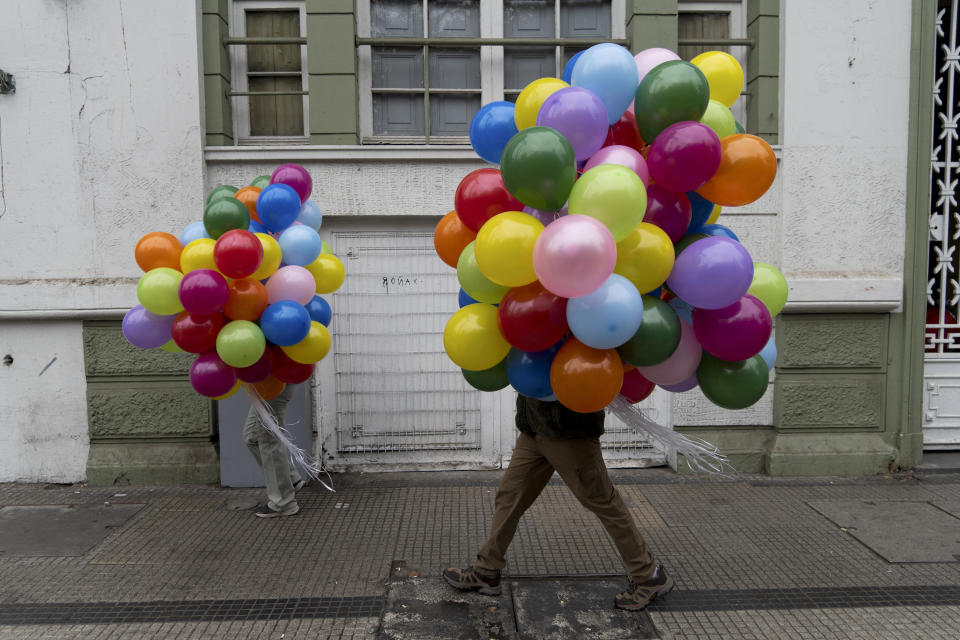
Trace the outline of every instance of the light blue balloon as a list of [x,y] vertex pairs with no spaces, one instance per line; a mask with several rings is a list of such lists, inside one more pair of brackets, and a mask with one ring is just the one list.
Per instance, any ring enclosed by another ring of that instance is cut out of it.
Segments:
[[611,274],[605,282],[594,292],[582,297],[570,298],[567,305],[566,316],[570,329],[575,337],[588,346],[599,349],[610,349],[622,345],[634,335],[641,325],[643,312],[642,297],[632,282],[618,274]]
[[727,237],[740,243],[739,237],[730,229],[724,225],[716,224],[704,224],[698,231],[698,233],[703,233],[709,236]]
[[202,238],[210,238],[210,237],[202,221],[196,221],[187,225],[180,235],[179,238],[181,245],[185,246],[194,240]]
[[515,104],[505,101],[496,101],[487,104],[480,108],[472,119],[469,130],[470,141],[476,153],[483,159],[495,165],[499,165],[503,151],[510,140],[518,131],[515,119]]
[[772,335],[759,354],[767,365],[768,369],[772,371],[776,362],[778,354],[776,344],[773,336]]
[[677,314],[682,320],[691,325],[693,324],[692,316],[693,308],[690,304],[678,297],[675,297],[668,302],[668,304]]
[[322,213],[318,205],[311,200],[307,200],[303,204],[296,221],[315,230],[319,230],[322,224]]
[[624,47],[611,43],[602,43],[593,46],[583,52],[573,68],[571,85],[588,89],[598,96],[605,106],[610,124],[618,122],[634,99],[639,82],[638,72],[633,55]]
[[322,248],[322,242],[316,230],[302,224],[289,227],[281,234],[278,240],[282,253],[282,261],[288,265],[305,266],[315,261],[319,255]]

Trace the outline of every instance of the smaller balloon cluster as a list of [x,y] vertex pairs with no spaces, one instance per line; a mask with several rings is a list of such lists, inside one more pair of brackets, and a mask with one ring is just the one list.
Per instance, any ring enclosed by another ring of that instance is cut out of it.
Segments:
[[241,188],[225,185],[214,188],[208,197],[202,221],[190,223],[178,237],[160,230],[146,234],[135,246],[135,260],[144,273],[137,286],[138,304],[123,319],[122,332],[135,347],[198,354],[190,369],[190,383],[199,394],[221,400],[235,394],[242,383],[250,383],[264,400],[277,396],[286,385],[307,381],[330,347],[331,307],[319,294],[333,293],[344,282],[344,266],[318,234],[322,221],[321,209],[310,198],[313,179],[300,165],[287,164]]
[[524,88],[516,101],[485,104],[471,122],[470,139],[477,154],[499,167],[473,170],[457,186],[453,209],[437,225],[433,241],[439,257],[458,272],[461,308],[448,321],[443,335],[446,352],[473,387],[490,392],[510,385],[524,396],[557,401],[578,413],[601,410],[621,394],[634,404],[647,397],[657,385],[676,393],[698,387],[716,405],[740,410],[762,398],[776,354],[771,321],[786,303],[787,282],[775,267],[754,261],[731,229],[715,223],[722,207],[739,206],[758,200],[774,181],[777,165],[773,151],[762,138],[742,133],[729,108],[742,92],[743,73],[738,62],[725,52],[707,52],[687,63],[665,49],[649,49],[634,56],[623,47],[605,42],[579,53],[568,64],[562,78],[540,78]]

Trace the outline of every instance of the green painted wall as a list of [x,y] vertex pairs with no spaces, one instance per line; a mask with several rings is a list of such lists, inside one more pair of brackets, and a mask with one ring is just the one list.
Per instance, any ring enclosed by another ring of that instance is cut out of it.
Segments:
[[677,0],[627,0],[626,9],[626,36],[630,43],[630,49],[635,53],[649,48],[660,47],[673,51],[677,50],[677,35],[678,31],[677,10]]
[[310,143],[317,145],[351,145],[359,143],[357,66],[355,39],[356,27],[354,0],[306,0],[308,50]]
[[747,63],[746,92],[748,93],[746,130],[765,139],[769,144],[777,144],[779,140],[779,108],[780,36],[779,11],[779,0],[750,0],[747,4],[747,37],[753,39],[755,44],[749,50]]
[[229,96],[231,79],[229,55],[227,47],[222,40],[228,36],[227,0],[203,0],[201,17],[203,65],[206,146],[225,146],[234,144],[231,97]]

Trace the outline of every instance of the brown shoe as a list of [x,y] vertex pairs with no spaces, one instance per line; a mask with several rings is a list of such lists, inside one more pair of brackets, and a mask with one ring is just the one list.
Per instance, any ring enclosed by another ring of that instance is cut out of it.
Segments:
[[617,608],[631,611],[642,610],[654,599],[671,591],[674,586],[674,582],[667,574],[661,565],[657,565],[653,578],[643,582],[635,582],[631,580],[626,591],[615,596],[615,604]]
[[483,572],[471,567],[465,569],[449,568],[443,571],[443,577],[447,583],[458,590],[477,591],[481,594],[494,596],[501,595],[500,572]]

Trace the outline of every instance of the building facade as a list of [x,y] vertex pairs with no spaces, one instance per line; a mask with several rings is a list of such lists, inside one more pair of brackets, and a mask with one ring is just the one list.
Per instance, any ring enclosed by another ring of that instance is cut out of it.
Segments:
[[[333,469],[499,468],[509,458],[514,434],[512,394],[473,392],[442,352],[444,319],[456,308],[457,277],[433,254],[432,231],[465,173],[482,166],[465,138],[473,112],[488,101],[513,98],[531,78],[559,75],[570,56],[594,42],[617,41],[634,51],[656,46],[678,50],[683,58],[720,47],[742,60],[747,87],[733,110],[746,129],[770,141],[780,159],[777,181],[760,201],[721,214],[757,260],[777,265],[790,281],[790,302],[775,323],[779,357],[766,397],[751,409],[734,412],[714,408],[698,391],[674,395],[659,390],[643,404],[651,418],[717,444],[738,470],[776,475],[866,475],[916,465],[924,447],[960,447],[960,399],[951,398],[960,370],[952,358],[957,312],[953,168],[956,128],[952,78],[956,67],[956,2],[941,0],[852,1],[672,0],[178,0],[162,3],[20,1],[0,28],[0,68],[14,76],[16,91],[0,95],[0,404],[0,481],[123,483],[217,481],[219,440],[239,437],[239,425],[219,422],[217,406],[192,392],[187,379],[188,356],[133,349],[120,335],[119,318],[136,303],[133,246],[148,231],[178,232],[202,216],[205,194],[219,184],[242,186],[287,161],[308,167],[325,220],[321,232],[348,269],[345,285],[332,297],[334,346],[310,385],[315,452]],[[677,464],[670,454],[612,419],[604,442],[612,465]]]

